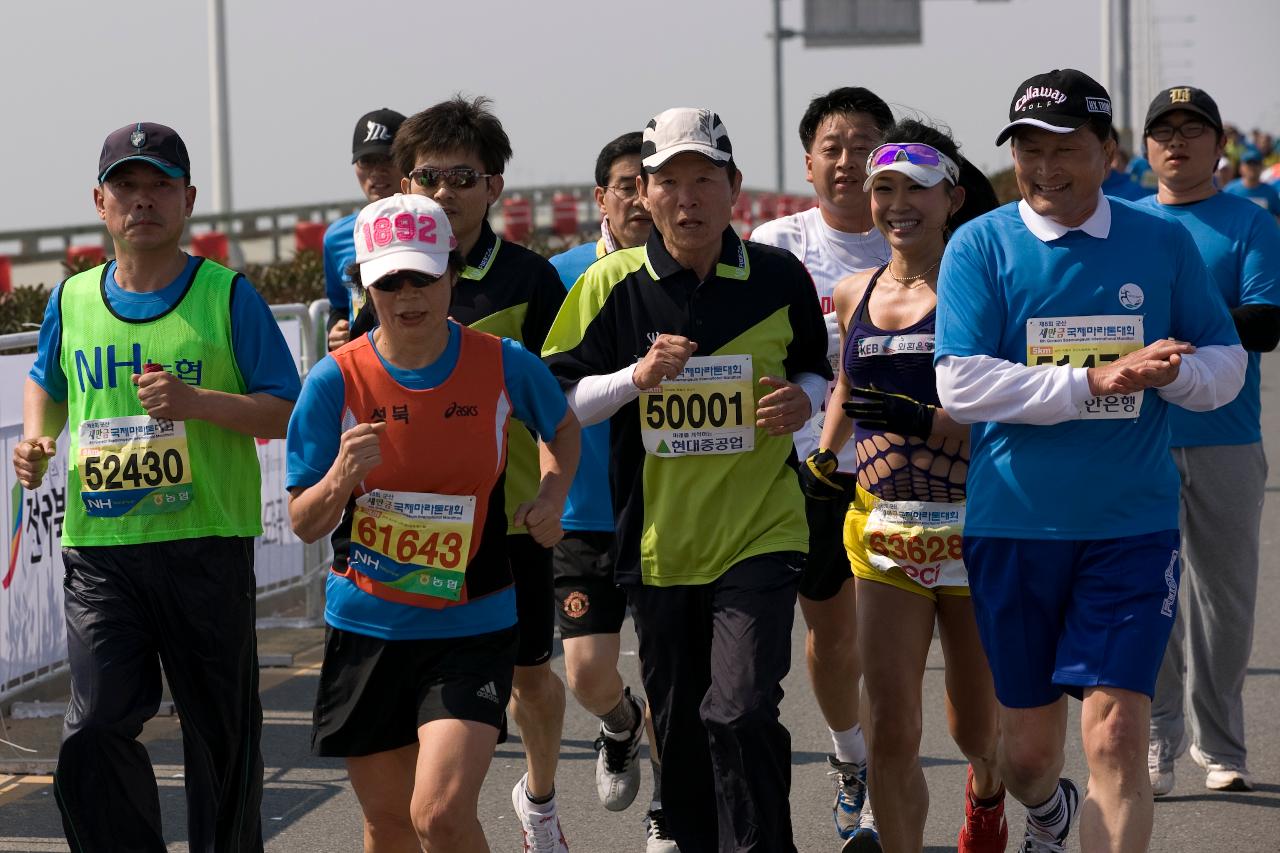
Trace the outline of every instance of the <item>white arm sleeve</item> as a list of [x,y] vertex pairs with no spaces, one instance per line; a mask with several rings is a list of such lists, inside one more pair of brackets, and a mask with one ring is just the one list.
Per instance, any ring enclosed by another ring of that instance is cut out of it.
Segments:
[[1236,345],[1211,345],[1197,348],[1195,353],[1183,356],[1178,375],[1166,386],[1155,389],[1163,399],[1191,411],[1208,411],[1225,405],[1235,399],[1243,385],[1248,357],[1243,347]]
[[600,423],[608,419],[624,405],[639,396],[639,390],[631,379],[635,367],[633,363],[611,374],[586,376],[566,392],[566,400],[583,427]]
[[819,375],[811,372],[801,372],[791,380],[802,387],[808,397],[811,405],[810,417],[821,411],[826,400],[829,386],[828,381]]
[[968,356],[943,356],[936,365],[937,388],[942,408],[958,423],[993,422],[1051,425],[1078,418],[1080,405],[1091,397],[1086,369],[1065,367],[1030,367],[984,355]]

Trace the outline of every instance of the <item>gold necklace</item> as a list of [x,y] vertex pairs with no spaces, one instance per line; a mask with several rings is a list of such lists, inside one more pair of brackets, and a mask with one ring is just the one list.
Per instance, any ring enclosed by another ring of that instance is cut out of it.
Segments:
[[890,276],[904,286],[910,288],[912,284],[918,282],[923,279],[939,266],[941,259],[941,254],[938,259],[924,271],[916,275],[903,277],[900,277],[892,271],[892,265],[888,265],[887,270]]

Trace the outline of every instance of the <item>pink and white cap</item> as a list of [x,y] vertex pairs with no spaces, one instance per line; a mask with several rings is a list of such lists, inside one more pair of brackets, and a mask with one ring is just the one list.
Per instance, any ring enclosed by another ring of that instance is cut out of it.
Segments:
[[354,239],[361,282],[366,288],[387,275],[405,271],[413,271],[432,276],[441,276],[447,271],[449,254],[457,245],[447,216],[439,204],[426,196],[396,194],[371,203],[360,211],[355,223]]

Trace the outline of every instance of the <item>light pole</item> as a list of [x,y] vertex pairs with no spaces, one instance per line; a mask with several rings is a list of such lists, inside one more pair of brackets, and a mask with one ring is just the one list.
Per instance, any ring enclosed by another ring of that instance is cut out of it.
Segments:
[[239,247],[232,233],[231,213],[233,208],[231,186],[229,127],[226,73],[225,24],[223,0],[208,0],[209,33],[211,150],[213,174],[213,212],[226,216],[221,226],[228,238],[229,261],[236,265],[241,263]]

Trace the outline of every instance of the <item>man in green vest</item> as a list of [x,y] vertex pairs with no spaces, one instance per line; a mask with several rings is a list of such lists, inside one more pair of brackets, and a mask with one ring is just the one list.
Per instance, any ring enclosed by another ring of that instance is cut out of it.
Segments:
[[[164,851],[157,787],[146,749],[136,738],[161,701],[161,666],[180,717],[184,742],[189,844],[193,851],[261,851],[262,728],[255,636],[254,536],[261,534],[260,475],[254,437],[283,437],[300,384],[289,350],[265,303],[242,275],[182,251],[179,244],[196,198],[186,147],[176,132],[162,125],[137,122],[108,135],[100,159],[94,204],[114,243],[115,260],[67,279],[50,296],[24,398],[24,436],[12,455],[18,479],[26,489],[39,486],[50,457],[66,453],[68,505],[62,535],[71,692],[55,779],[55,795],[72,851]],[[55,440],[66,425],[70,440]]]

